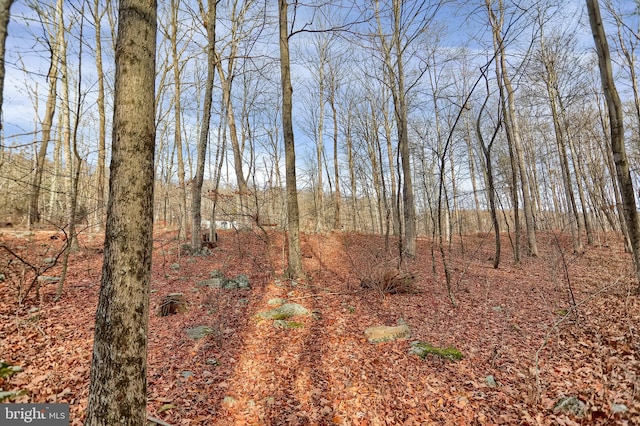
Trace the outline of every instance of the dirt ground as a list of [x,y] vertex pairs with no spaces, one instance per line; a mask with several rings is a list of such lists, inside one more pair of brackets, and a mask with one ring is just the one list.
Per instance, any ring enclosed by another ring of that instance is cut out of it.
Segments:
[[[447,293],[441,257],[428,239],[418,240],[418,254],[403,270],[415,275],[414,293],[386,295],[360,286],[393,268],[395,255],[385,255],[383,237],[337,233],[303,235],[302,246],[307,279],[294,282],[282,278],[284,251],[281,233],[220,232],[220,246],[207,256],[181,256],[174,231],[157,231],[155,236],[148,360],[148,414],[171,425],[343,425],[640,424],[640,303],[630,258],[616,236],[604,235],[581,255],[573,255],[568,237],[539,233],[539,256],[514,265],[509,237],[504,235],[502,261],[498,269],[492,268],[493,237],[478,235],[456,238],[445,250],[456,308]],[[46,258],[55,257],[64,243],[60,235],[47,231],[0,230],[0,332],[0,360],[22,367],[22,371],[0,382],[0,391],[23,391],[13,402],[69,402],[73,425],[81,425],[86,407],[94,321],[102,267],[101,235],[80,235],[81,250],[72,255],[61,299],[54,301],[57,283],[42,282],[39,296],[33,287],[22,304],[18,303],[35,274],[16,255],[47,276],[60,276],[61,262],[43,272]],[[256,314],[269,308],[267,301],[277,297],[301,304],[316,314],[295,318],[304,326],[291,329],[276,328],[271,321],[258,321]],[[249,290],[221,290],[196,285],[216,269],[229,277],[246,273],[253,287]],[[412,337],[378,344],[369,343],[363,332],[368,326],[408,324]],[[410,343],[417,340],[441,347],[456,347],[465,357],[456,362],[431,355],[424,359],[409,353]],[[156,315],[160,298],[172,292],[183,292],[188,304],[188,312],[162,317]],[[553,409],[562,397],[575,397],[586,405],[582,418]],[[200,325],[211,327],[213,334],[193,341],[184,330]]]

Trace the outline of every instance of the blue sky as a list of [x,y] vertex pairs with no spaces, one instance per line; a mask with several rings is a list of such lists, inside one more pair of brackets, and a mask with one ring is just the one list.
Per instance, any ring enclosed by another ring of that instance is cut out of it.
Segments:
[[[29,134],[36,127],[35,104],[37,100],[40,119],[44,113],[48,84],[45,78],[49,64],[49,56],[42,42],[42,24],[33,10],[21,2],[16,2],[12,9],[13,18],[10,24],[7,46],[7,75],[5,84],[4,127],[7,144],[19,144],[33,142],[34,136]],[[442,49],[456,49],[463,45],[477,54],[479,63],[485,60],[491,47],[490,34],[486,27],[486,14],[482,0],[464,2],[458,1],[447,3],[441,10],[437,19],[439,23],[439,42]],[[86,93],[85,107],[82,118],[84,124],[81,135],[89,146],[90,139],[95,137],[96,120],[95,113],[95,72],[90,49],[85,47],[82,71],[83,89]],[[583,2],[578,0],[559,2],[555,25],[574,28],[585,52],[591,49],[592,42],[585,17]],[[292,64],[294,68],[294,95],[308,92],[310,71],[303,66],[299,55],[308,49],[308,35],[300,34],[291,38]],[[265,62],[271,61],[269,90],[278,91],[277,46],[273,44],[275,31],[274,27],[260,34],[260,42],[254,46],[253,53],[266,53]],[[301,98],[296,98],[296,131],[299,159],[305,161],[314,155],[313,142],[302,129],[304,122]],[[186,126],[196,133],[197,120],[196,103],[193,95],[186,95],[183,106],[194,112],[185,119]],[[518,51],[528,47],[527,29],[521,39],[509,45],[514,61],[518,60]],[[72,74],[77,75],[77,43],[70,37],[69,66]],[[296,30],[311,21],[311,8],[301,8],[297,17]],[[105,49],[104,61],[107,74],[112,75],[113,59],[109,49]],[[84,36],[91,42],[93,29],[89,19],[85,23]],[[331,123],[327,111],[325,143],[330,142]],[[80,3],[68,0],[64,5],[68,11]],[[88,146],[84,154],[92,157],[95,149]],[[103,36],[108,36],[108,23],[104,20]],[[351,9],[337,8],[338,12],[349,11],[352,16],[355,12]],[[635,4],[628,1],[620,3],[630,8]],[[67,25],[74,14],[67,12]],[[218,118],[213,116],[212,125],[217,125]],[[185,81],[193,80],[193,76],[185,75]],[[220,25],[219,31],[224,32],[224,25]],[[236,110],[240,111],[241,105],[236,104]],[[241,83],[236,81],[236,88]],[[76,22],[75,35],[78,27]]]

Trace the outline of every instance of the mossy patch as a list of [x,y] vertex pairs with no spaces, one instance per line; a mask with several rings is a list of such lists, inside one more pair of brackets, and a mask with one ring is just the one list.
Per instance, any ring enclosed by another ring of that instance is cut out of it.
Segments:
[[293,316],[289,313],[285,312],[275,312],[271,314],[270,315],[269,319],[271,319],[279,321],[285,320]]
[[428,355],[433,355],[442,358],[452,360],[460,360],[464,357],[462,353],[457,349],[452,347],[440,348],[430,345],[430,344],[418,341],[416,341],[411,343],[410,353],[415,354],[424,359]]
[[273,323],[274,327],[279,328],[291,329],[295,329],[304,327],[304,323],[295,321],[279,320],[275,320]]
[[8,378],[14,374],[18,373],[22,370],[22,366],[14,366],[9,364],[2,361],[0,361],[0,378]]

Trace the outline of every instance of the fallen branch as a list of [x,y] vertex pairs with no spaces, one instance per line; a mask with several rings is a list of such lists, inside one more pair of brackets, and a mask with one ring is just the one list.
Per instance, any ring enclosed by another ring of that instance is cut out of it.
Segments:
[[161,420],[157,418],[150,416],[152,415],[147,414],[146,419],[151,422],[158,424],[156,425],[165,426],[172,426],[172,425]]

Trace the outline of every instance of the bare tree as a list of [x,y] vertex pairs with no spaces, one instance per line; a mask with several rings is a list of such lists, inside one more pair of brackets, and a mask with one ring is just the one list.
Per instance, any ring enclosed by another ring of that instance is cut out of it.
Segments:
[[[207,72],[202,120],[197,147],[197,158],[196,173],[192,187],[192,226],[191,245],[193,250],[196,251],[200,249],[202,245],[201,232],[201,212],[202,190],[207,146],[209,135],[211,116],[213,86],[215,74],[216,59],[215,50],[215,37],[217,2],[216,0],[208,0],[206,17],[207,43],[206,49],[207,53]],[[216,226],[213,222],[211,226]]]
[[[63,41],[63,35],[64,29],[55,24],[51,24],[49,35],[51,38],[46,42],[49,48],[50,58],[50,65],[47,77],[49,84],[49,88],[47,97],[45,114],[42,123],[42,136],[35,163],[35,171],[32,182],[29,207],[28,222],[30,226],[40,221],[40,208],[39,201],[41,190],[43,170],[45,166],[45,161],[52,131],[57,99],[57,90],[60,56],[60,46]],[[63,4],[62,0],[56,0],[56,10],[62,10]],[[44,11],[38,10],[39,14],[42,15]]]
[[119,4],[118,32],[116,50],[116,65],[112,153],[103,266],[100,295],[97,309],[87,417],[85,425],[143,425],[146,421],[146,394],[147,340],[152,251],[155,127],[154,105],[157,3],[152,0],[121,0]]
[[[8,26],[10,18],[10,9],[14,0],[0,0],[0,109],[3,103],[3,99],[5,70],[5,51],[6,39],[8,35]],[[2,120],[0,120],[0,130],[2,130]]]
[[106,119],[105,96],[105,81],[102,51],[102,20],[104,15],[107,11],[106,7],[100,9],[100,0],[94,0],[92,12],[95,30],[95,46],[96,68],[98,88],[97,89],[97,105],[99,121],[98,124],[98,157],[96,171],[96,187],[97,197],[96,214],[98,227],[102,228],[103,224],[105,209],[106,165]]
[[[496,72],[498,84],[503,100],[504,116],[503,121],[509,145],[513,176],[512,181],[513,189],[514,216],[518,219],[518,198],[516,184],[520,184],[522,195],[529,255],[534,256],[538,255],[535,230],[534,215],[529,181],[523,149],[515,102],[515,90],[512,84],[507,64],[507,58],[504,33],[505,7],[503,0],[485,0],[486,7],[492,31],[494,47],[497,58],[496,65]],[[519,261],[519,242],[516,237],[516,261]],[[519,234],[519,223],[516,219],[516,236]]]
[[602,85],[609,113],[611,146],[624,209],[624,215],[630,241],[632,247],[634,263],[639,281],[638,289],[640,290],[640,223],[637,210],[634,190],[629,168],[624,141],[624,126],[622,104],[614,81],[609,48],[601,16],[598,0],[586,0],[587,9],[589,14],[590,24],[597,52]]
[[282,111],[283,133],[285,149],[286,186],[287,198],[288,232],[288,258],[287,275],[292,278],[301,277],[304,273],[300,246],[299,221],[299,211],[296,176],[295,149],[292,115],[292,86],[291,82],[289,48],[288,7],[287,0],[278,0],[279,10],[279,35],[282,102]]

